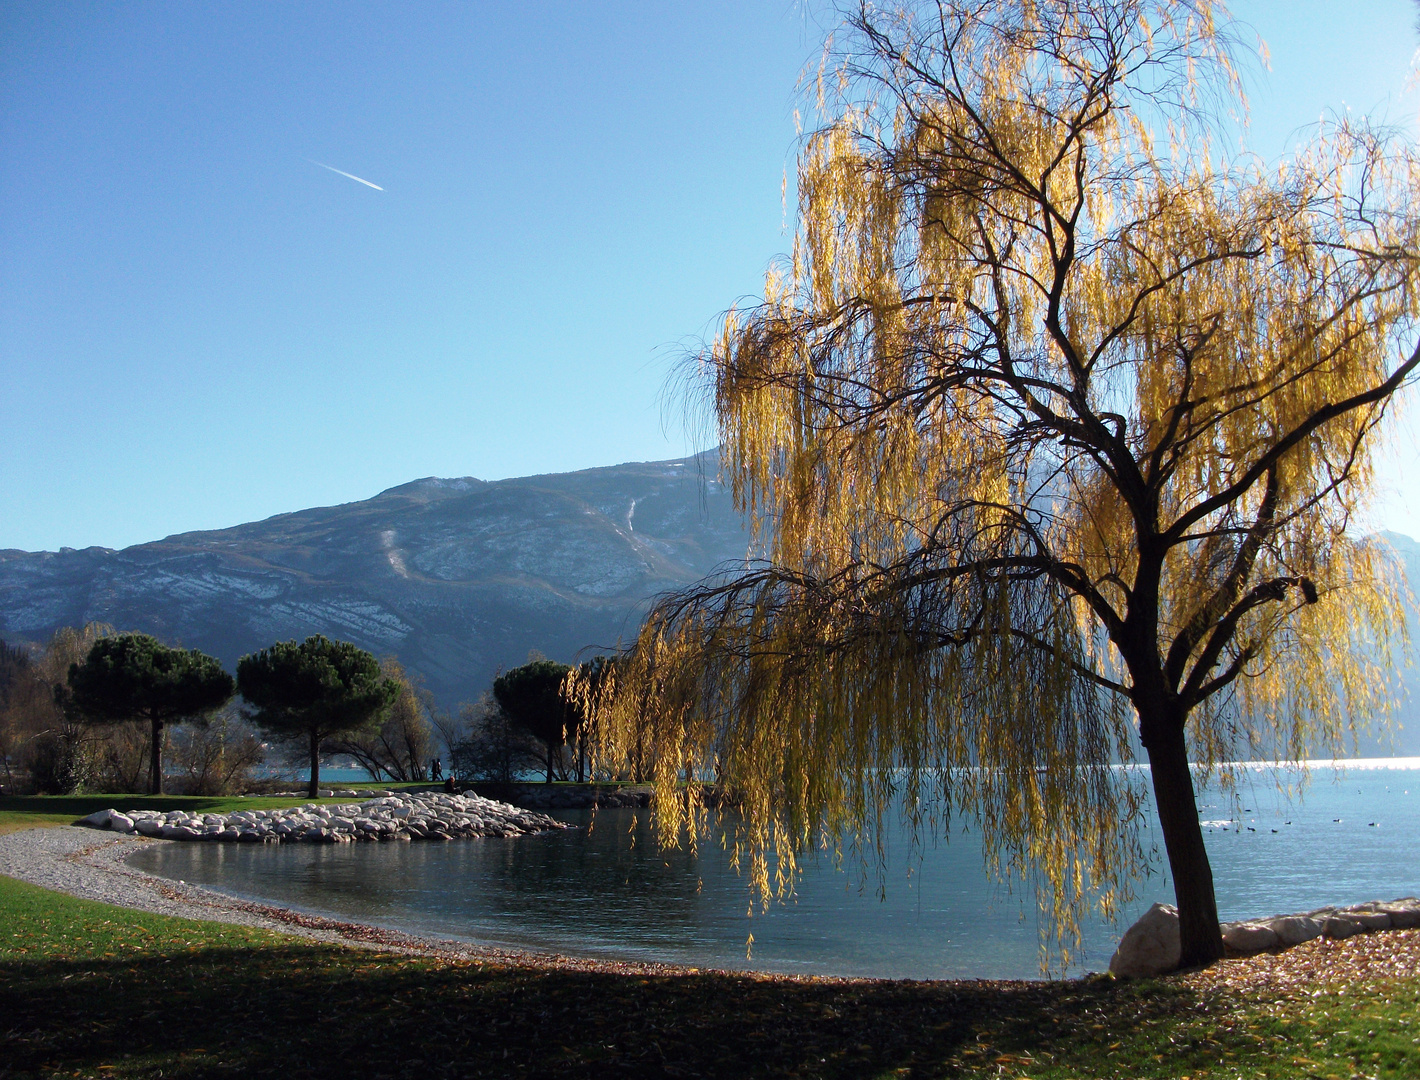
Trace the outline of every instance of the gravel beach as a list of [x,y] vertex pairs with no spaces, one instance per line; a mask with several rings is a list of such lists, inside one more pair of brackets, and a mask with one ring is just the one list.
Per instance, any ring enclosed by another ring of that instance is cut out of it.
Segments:
[[614,973],[665,974],[698,970],[673,965],[612,961],[498,948],[453,940],[418,936],[364,924],[344,922],[244,900],[204,888],[152,875],[127,865],[126,857],[146,846],[177,841],[117,835],[107,831],[71,826],[29,829],[0,836],[0,874],[78,897],[168,916],[230,923],[272,930],[322,942],[449,959]]
[[[151,875],[126,865],[127,856],[147,845],[177,842],[113,834],[81,827],[65,826],[33,829],[0,836],[0,874],[79,897],[163,915],[259,927],[321,942],[448,959],[539,968],[630,974],[694,974],[702,970],[674,965],[584,958],[562,954],[502,949],[454,940],[416,936],[364,924],[343,922],[241,899],[196,886]],[[1225,984],[1251,987],[1386,977],[1414,978],[1420,971],[1420,929],[1359,935],[1340,942],[1319,938],[1287,950],[1220,962],[1207,970],[1170,976],[1191,985]],[[736,972],[735,976],[795,982],[858,983],[878,980]],[[1010,986],[1010,982],[979,980],[976,984]]]

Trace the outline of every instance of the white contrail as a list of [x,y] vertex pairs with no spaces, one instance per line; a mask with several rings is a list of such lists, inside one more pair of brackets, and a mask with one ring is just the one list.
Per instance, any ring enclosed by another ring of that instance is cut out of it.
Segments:
[[329,170],[365,185],[379,191],[385,191],[382,187],[352,174],[326,164],[310,159],[305,159],[310,163]]

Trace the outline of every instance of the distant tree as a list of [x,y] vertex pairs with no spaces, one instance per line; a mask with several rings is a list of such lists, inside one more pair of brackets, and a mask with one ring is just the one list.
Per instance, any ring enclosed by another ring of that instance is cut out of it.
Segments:
[[512,720],[491,695],[484,695],[477,703],[462,703],[456,718],[436,714],[435,722],[448,749],[450,774],[463,779],[509,783],[517,780],[533,768],[545,767],[545,747],[521,725]]
[[400,694],[399,684],[383,676],[375,657],[354,645],[316,635],[302,642],[286,641],[242,658],[238,663],[237,688],[252,710],[249,718],[274,737],[307,742],[310,764],[309,795],[315,799],[319,786],[319,759],[323,740],[376,725]]
[[[588,749],[590,762],[595,768],[638,783],[653,781],[655,772],[658,722],[651,710],[617,698],[628,693],[624,656],[604,656],[582,665],[567,680],[564,690],[584,719],[582,740]],[[597,727],[599,719],[615,709],[618,727],[612,740],[600,739]],[[639,704],[650,704],[650,694],[644,687],[637,691]],[[707,772],[700,770],[703,777],[712,777],[717,783],[720,778],[718,771],[712,769]]]
[[106,736],[128,725],[97,727],[82,723],[65,708],[69,699],[68,674],[72,664],[83,661],[95,641],[114,634],[114,628],[106,624],[91,622],[80,628],[60,627],[36,655],[30,668],[35,680],[10,708],[18,710],[17,718],[22,738],[19,761],[38,792],[71,793],[87,787],[97,774]]
[[213,796],[230,794],[245,790],[252,779],[252,769],[264,760],[265,752],[261,739],[243,716],[236,703],[228,703],[208,723],[186,727],[175,733],[169,755],[174,773],[180,776],[183,794]]
[[4,785],[7,790],[13,790],[14,781],[13,768],[18,751],[24,741],[24,733],[20,723],[21,712],[20,703],[28,698],[38,681],[27,650],[0,640],[0,767],[4,773]]
[[435,749],[434,734],[429,717],[433,706],[432,697],[420,684],[417,676],[410,676],[396,659],[388,657],[380,661],[381,673],[400,687],[398,694],[379,728],[360,729],[330,742],[327,747],[333,753],[349,755],[376,780],[383,773],[397,781],[424,781],[428,774],[428,766]]
[[73,663],[69,670],[66,712],[89,724],[111,724],[143,719],[149,726],[150,793],[163,793],[162,749],[167,725],[206,718],[233,697],[234,681],[217,660],[200,652],[169,647],[147,634],[125,634],[96,640],[82,663]]
[[[584,781],[588,777],[589,749],[593,738],[597,703],[603,695],[611,690],[613,673],[618,660],[616,656],[598,655],[584,662],[564,677],[561,693],[570,703],[575,716],[575,755],[578,782]],[[637,764],[632,758],[638,759],[642,756],[633,745],[626,762],[636,780]]]
[[507,716],[543,743],[547,783],[552,783],[555,769],[566,779],[563,751],[570,737],[575,738],[580,714],[561,689],[571,667],[541,658],[496,677],[493,686],[494,697]]

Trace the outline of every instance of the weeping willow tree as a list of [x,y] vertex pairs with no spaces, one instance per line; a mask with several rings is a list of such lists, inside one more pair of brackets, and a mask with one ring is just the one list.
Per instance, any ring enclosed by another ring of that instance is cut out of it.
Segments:
[[[1149,858],[1150,797],[1176,892],[1186,966],[1224,954],[1189,760],[1218,769],[1237,757],[1343,752],[1356,722],[1386,712],[1391,628],[1399,624],[1382,554],[1347,531],[1370,486],[1375,429],[1417,366],[1417,162],[1408,146],[1356,122],[1335,123],[1280,167],[1221,153],[1218,120],[1244,108],[1225,11],[1208,0],[947,0],[883,12],[866,5],[850,16],[817,86],[821,125],[805,137],[798,162],[799,222],[791,255],[769,273],[762,305],[730,313],[696,369],[719,430],[723,473],[761,538],[763,559],[658,602],[594,706],[603,761],[651,745],[664,839],[697,833],[707,813],[676,781],[713,775],[739,800],[727,837],[766,898],[789,887],[804,849],[873,851],[890,808],[903,805],[917,830],[967,825],[979,833],[995,871],[1034,882],[1057,956],[1069,953],[1087,910],[1112,914]],[[1126,768],[1142,748],[1152,785]]]

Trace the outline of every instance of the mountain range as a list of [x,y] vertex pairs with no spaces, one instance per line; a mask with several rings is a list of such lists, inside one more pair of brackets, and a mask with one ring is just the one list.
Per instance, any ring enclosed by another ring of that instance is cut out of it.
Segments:
[[278,641],[322,633],[354,642],[380,656],[395,655],[449,708],[487,691],[495,672],[524,663],[533,649],[565,663],[630,638],[654,595],[693,582],[725,562],[745,559],[749,536],[726,488],[715,479],[719,462],[713,452],[682,460],[640,463],[491,482],[471,478],[415,480],[363,501],[306,510],[220,530],[185,533],[119,550],[95,547],[48,552],[0,551],[0,638],[43,641],[58,627],[95,620],[208,652],[231,669],[239,657]]
[[[652,598],[746,557],[751,538],[727,488],[717,480],[718,458],[713,451],[693,457],[488,482],[470,478],[416,480],[358,502],[301,511],[220,530],[185,533],[119,550],[95,547],[47,552],[0,550],[0,639],[43,642],[59,626],[98,621],[211,653],[232,670],[238,657],[278,641],[322,633],[354,642],[380,656],[395,655],[450,709],[487,691],[496,672],[524,663],[532,651],[569,663],[631,639]],[[1394,744],[1363,738],[1359,752],[1420,754],[1420,675],[1410,668],[1403,678],[1411,691]],[[1420,592],[1420,544],[1401,534],[1386,533],[1415,591]],[[1414,609],[1408,612],[1412,639],[1419,629]]]

